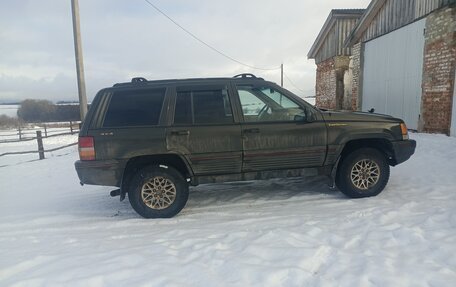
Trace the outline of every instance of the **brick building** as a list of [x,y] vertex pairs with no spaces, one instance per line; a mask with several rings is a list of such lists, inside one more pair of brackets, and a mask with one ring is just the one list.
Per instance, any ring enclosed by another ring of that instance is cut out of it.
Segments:
[[316,97],[316,106],[334,109],[351,109],[351,103],[349,104],[348,96],[344,96],[344,90],[346,90],[344,83],[344,78],[349,71],[350,56],[353,48],[344,46],[344,42],[349,34],[355,26],[359,18],[363,15],[364,9],[333,9],[326,20],[317,38],[311,48],[308,54],[308,58],[315,59],[317,66]]
[[[456,63],[456,39],[455,0],[372,0],[344,41],[344,48],[350,48],[349,68],[345,73],[344,92],[330,90],[332,77],[319,72],[319,66],[323,63],[313,56],[319,52],[308,53],[310,58],[315,58],[317,65],[316,104],[322,107],[331,108],[341,108],[366,111],[373,108],[376,112],[390,114],[404,119],[409,128],[421,131],[442,133],[456,135],[455,67]],[[347,104],[342,106],[334,105],[333,102],[351,103],[351,107]]]

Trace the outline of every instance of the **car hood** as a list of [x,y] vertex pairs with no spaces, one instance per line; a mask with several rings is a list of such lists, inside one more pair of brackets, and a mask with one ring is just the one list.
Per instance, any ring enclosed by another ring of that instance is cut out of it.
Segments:
[[325,121],[358,121],[381,122],[401,122],[401,120],[388,115],[374,113],[362,112],[343,111],[331,110],[321,110],[321,112]]

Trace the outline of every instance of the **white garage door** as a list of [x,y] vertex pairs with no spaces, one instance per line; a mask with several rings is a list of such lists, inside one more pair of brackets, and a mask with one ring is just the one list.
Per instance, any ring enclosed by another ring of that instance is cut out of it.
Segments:
[[418,124],[420,111],[422,90],[421,88],[422,78],[424,39],[425,18],[376,39],[370,41],[365,44],[364,57],[362,109],[364,112],[374,107],[376,113],[383,113],[402,118],[410,129],[418,129]]
[[452,114],[452,118],[450,130],[450,135],[456,137],[456,75],[455,73],[455,78],[453,86],[453,97]]

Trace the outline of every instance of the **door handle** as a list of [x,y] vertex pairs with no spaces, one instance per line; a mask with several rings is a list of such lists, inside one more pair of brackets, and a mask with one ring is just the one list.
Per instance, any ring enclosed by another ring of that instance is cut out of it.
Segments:
[[246,129],[245,128],[244,133],[259,133],[260,131],[260,129],[258,128],[254,128],[250,129]]
[[171,131],[171,135],[190,135],[190,131],[188,130],[182,130],[178,131]]

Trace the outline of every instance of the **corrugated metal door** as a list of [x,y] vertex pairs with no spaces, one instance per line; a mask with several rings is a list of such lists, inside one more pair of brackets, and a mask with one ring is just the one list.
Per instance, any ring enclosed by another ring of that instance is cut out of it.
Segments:
[[376,39],[370,41],[365,44],[364,57],[362,109],[364,112],[374,107],[376,113],[383,113],[402,118],[410,129],[417,129],[420,112],[422,90],[421,86],[422,80],[425,18]]

